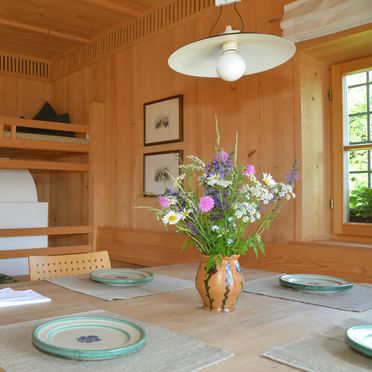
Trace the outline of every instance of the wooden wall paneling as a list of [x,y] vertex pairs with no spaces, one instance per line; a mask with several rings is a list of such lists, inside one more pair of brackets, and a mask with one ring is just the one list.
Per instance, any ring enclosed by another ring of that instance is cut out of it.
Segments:
[[23,116],[27,118],[31,118],[36,115],[46,100],[50,100],[51,92],[51,88],[48,83],[40,81],[36,81],[23,78],[0,75],[0,112],[1,116],[7,116],[18,117]]
[[[87,225],[91,224],[89,217],[89,172],[79,173],[72,173],[52,173],[50,176],[50,202],[49,221],[51,226],[62,226]],[[78,122],[89,126],[88,118],[85,114],[84,73],[79,71],[78,73],[72,74],[52,84],[52,96],[51,101],[52,105],[58,113],[68,112],[73,123]],[[86,237],[77,236],[69,237],[61,236],[63,237],[49,237],[50,244],[55,245],[80,244],[87,243]],[[80,161],[87,163],[89,168],[89,160],[86,155],[80,156]]]
[[302,152],[302,122],[301,99],[301,76],[298,72],[301,68],[300,53],[297,52],[293,58],[292,68],[293,72],[293,98],[294,132],[294,146],[295,158],[298,162],[299,179],[296,183],[295,188],[296,197],[294,201],[294,206],[295,210],[294,217],[294,241],[298,241],[302,240],[302,223],[303,205],[302,201],[303,195],[303,189],[302,185],[303,181]]
[[[334,275],[358,282],[365,282],[372,283],[372,269],[369,264],[372,259],[372,251],[362,244],[358,246],[323,242],[312,243],[299,242],[291,244],[265,243],[266,256],[259,255],[257,259],[252,251],[240,257],[239,261],[243,267],[255,269],[262,269],[280,273],[287,272],[292,273],[300,271],[304,273],[313,273]],[[197,262],[200,256],[196,249],[191,246],[185,253],[180,250],[185,239],[185,235],[163,232],[125,230],[116,228],[104,227],[98,229],[97,250],[108,250],[111,258],[120,261],[151,266],[188,262]]]
[[[216,114],[219,122],[222,144],[226,150],[232,150],[235,142],[235,132],[238,131],[239,139],[238,157],[240,162],[248,162],[256,165],[258,176],[264,171],[270,171],[276,179],[280,180],[284,179],[295,156],[294,147],[293,84],[292,61],[273,70],[262,73],[247,76],[234,83],[225,82],[219,79],[198,79],[198,95],[201,120],[199,136],[202,143],[203,155],[207,160],[212,158],[215,141],[214,118]],[[244,31],[280,33],[279,24],[282,5],[277,2],[273,6],[257,1],[251,1],[236,5],[242,15],[245,24]],[[290,240],[294,238],[294,202],[289,206],[285,206],[279,219],[265,236],[266,239]],[[223,31],[224,27],[231,23],[236,28],[240,27],[239,18],[230,7],[226,7],[227,11],[223,15],[213,31],[213,34]],[[209,33],[211,27],[218,14],[218,9],[202,13],[199,20],[200,33],[205,36]]]
[[113,199],[113,205],[111,205],[112,221],[111,225],[127,228],[131,225],[131,214],[133,194],[132,193],[132,163],[134,146],[133,145],[133,139],[135,134],[133,130],[133,116],[132,112],[133,100],[132,90],[133,86],[131,69],[126,67],[130,66],[132,49],[128,48],[115,55],[111,56],[112,74],[111,78],[112,82],[112,96],[111,101],[114,114],[112,119],[114,131],[113,135],[114,144],[113,151],[114,161],[112,164],[112,174],[114,181],[114,195],[107,195],[108,201]]
[[348,246],[344,244],[329,244],[321,242],[317,243],[305,242],[296,242],[291,244],[267,243],[266,248],[267,253],[265,257],[260,257],[256,259],[253,253],[246,256],[241,257],[240,261],[242,266],[268,270],[282,273],[286,272],[291,273],[299,272],[299,268],[302,273],[315,273],[336,276],[346,278],[352,281],[372,283],[372,272],[370,263],[372,259],[372,252],[367,245],[362,247],[351,244]]
[[104,130],[104,105],[101,103],[96,103],[92,102],[89,106],[89,121],[91,129],[91,142],[90,165],[91,167],[89,183],[89,192],[88,196],[89,200],[89,208],[88,215],[92,225],[92,234],[90,238],[90,244],[92,244],[93,250],[96,250],[96,242],[97,226],[102,225],[100,218],[100,212],[102,205],[102,190],[101,185],[103,165],[100,162],[100,149],[98,140],[100,132],[100,130]]
[[135,231],[116,228],[100,227],[97,234],[97,250],[108,250],[111,259],[150,266],[155,265],[160,265],[173,263],[194,262],[199,259],[199,255],[194,248],[181,253],[180,249],[185,238],[181,235],[164,232],[156,232],[141,230]]
[[88,125],[88,110],[86,107],[86,96],[85,92],[86,82],[84,71],[78,71],[54,82],[51,84],[52,88],[52,105],[58,113],[68,112],[72,123],[80,123]]
[[[71,226],[90,225],[88,213],[88,188],[89,176],[88,172],[50,172],[49,179],[49,226],[53,227],[64,226]],[[49,243],[51,246],[62,245],[73,245],[88,244],[86,236],[75,235],[73,236],[55,236],[49,237]]]
[[[343,249],[337,249],[332,257],[322,254],[333,249],[311,251],[314,247],[286,243],[294,239],[316,239],[327,237],[329,212],[327,205],[329,160],[326,153],[328,144],[327,108],[323,100],[326,96],[327,64],[310,55],[299,56],[276,69],[246,77],[234,83],[227,83],[217,79],[200,79],[178,74],[168,68],[166,59],[173,50],[191,41],[207,36],[219,10],[212,6],[195,17],[177,22],[160,31],[162,19],[155,17],[139,28],[133,27],[121,37],[129,42],[128,47],[76,72],[83,80],[65,77],[63,81],[67,89],[83,95],[69,101],[72,110],[77,110],[83,102],[85,113],[92,101],[104,104],[103,118],[94,130],[99,139],[99,148],[95,155],[96,180],[94,184],[100,194],[96,206],[96,226],[128,227],[139,235],[123,257],[130,259],[158,263],[164,259],[161,244],[150,247],[142,244],[143,230],[150,233],[163,232],[163,227],[150,212],[132,208],[137,205],[156,203],[154,199],[138,197],[142,192],[143,153],[184,148],[185,154],[192,153],[211,160],[215,141],[214,122],[215,113],[219,118],[223,147],[232,148],[236,130],[239,130],[239,160],[256,164],[258,172],[269,171],[279,180],[284,179],[294,158],[300,156],[303,178],[299,184],[299,199],[286,204],[279,218],[265,236],[265,240],[275,242],[273,252],[264,260],[256,260],[262,267],[277,270],[300,268],[332,273],[348,273]],[[143,103],[175,94],[184,94],[185,108],[185,143],[143,147]],[[256,0],[248,0],[237,5],[245,21],[245,31],[280,33],[279,24],[285,0],[264,2]],[[239,26],[236,16],[230,9],[223,17],[215,31],[222,32],[227,23]],[[368,270],[353,268],[349,275],[361,278]],[[94,59],[100,53],[108,52],[106,41],[98,45]],[[147,26],[154,33],[134,42],[134,38],[142,35]],[[116,255],[123,255],[120,235],[115,248]],[[175,14],[181,13],[179,20],[190,10],[175,7]],[[174,255],[167,262],[189,259],[184,256]],[[59,91],[60,78],[53,85],[53,91]],[[128,173],[130,177],[130,186],[122,184]],[[110,234],[117,234],[108,229],[106,244],[110,244]],[[169,238],[167,246],[180,243]],[[128,118],[121,120],[130,105]],[[361,268],[366,257],[361,251]],[[132,141],[128,144],[127,132]],[[302,97],[296,97],[301,91]]]
[[[197,24],[194,20],[182,27],[174,27],[171,32],[165,32],[161,35],[137,44],[133,48],[133,56],[132,60],[133,72],[134,96],[133,103],[134,107],[135,139],[135,162],[133,196],[134,198],[132,207],[140,205],[151,205],[157,201],[152,198],[146,198],[140,197],[143,193],[143,153],[183,149],[185,154],[195,153],[193,138],[199,134],[200,123],[196,121],[196,113],[198,105],[196,99],[196,78],[190,77],[176,73],[168,67],[167,60],[173,50],[187,42],[186,39],[197,36],[195,32]],[[144,132],[143,103],[175,95],[184,94],[184,141],[170,144],[149,146],[145,148],[143,140]],[[142,209],[135,209],[133,213],[132,229],[161,230],[162,226],[153,218],[149,218],[149,212]]]
[[[275,70],[260,74],[248,76],[235,83],[228,83],[218,80],[200,82],[200,100],[202,109],[201,116],[201,129],[200,136],[203,142],[202,146],[205,159],[212,160],[215,142],[215,130],[214,115],[218,117],[222,146],[228,151],[234,150],[235,133],[238,132],[239,141],[238,154],[238,162],[243,163],[253,163],[257,169],[257,177],[261,179],[263,171],[269,171],[279,182],[284,180],[295,157],[293,140],[294,134],[293,100],[292,91],[292,69],[290,64]],[[277,221],[266,235],[266,239],[277,239],[281,241],[292,240],[294,236],[293,226],[294,216],[294,205],[284,207],[279,218],[281,222]]]
[[[69,100],[69,108],[73,112],[83,103],[88,106],[90,102],[105,102],[105,131],[98,136],[102,153],[100,160],[103,168],[101,186],[104,201],[100,210],[100,221],[98,225],[130,227],[140,229],[159,230],[164,228],[152,218],[149,219],[148,212],[132,208],[136,205],[151,203],[148,198],[136,198],[142,193],[143,181],[143,151],[150,152],[183,148],[186,154],[195,153],[207,158],[212,158],[215,141],[214,118],[216,113],[221,124],[221,133],[227,149],[233,149],[235,129],[240,130],[240,152],[259,157],[258,167],[272,169],[274,174],[285,176],[293,156],[293,145],[287,146],[293,140],[291,136],[293,121],[290,108],[287,103],[291,100],[291,65],[281,68],[279,73],[273,72],[246,77],[237,83],[229,84],[218,79],[199,79],[179,74],[169,69],[167,59],[173,50],[191,41],[207,35],[218,14],[218,9],[213,7],[208,11],[202,13],[200,19],[194,18],[172,26],[165,30],[140,41],[128,48],[84,69],[84,79],[75,78],[79,73],[58,80],[53,84],[55,93],[63,102],[66,93],[74,92],[74,98]],[[175,94],[184,94],[185,132],[185,142],[168,145],[153,146],[143,149],[143,103]],[[265,8],[258,22],[250,11],[251,7],[262,7],[258,1],[251,1],[250,6],[238,6],[249,21],[247,28],[255,30],[277,29],[279,23],[269,21],[274,17],[272,8]],[[125,115],[129,92],[122,85],[128,81],[129,71],[133,73],[129,84],[133,97],[130,105],[133,109],[133,119],[126,120],[120,119],[120,127],[117,118]],[[128,158],[134,166],[132,173],[132,196],[125,196],[122,185],[122,174],[128,174]],[[122,149],[126,139],[121,133],[128,131],[134,134],[135,156],[131,158],[131,151],[127,148],[123,157]],[[230,9],[219,26],[223,31],[226,22],[236,21],[236,14]],[[277,232],[285,231],[281,239],[292,238],[291,227],[288,231],[277,228]],[[283,215],[283,221],[287,226],[292,212],[288,209]],[[267,135],[273,131],[282,139],[275,144],[274,136]],[[280,110],[280,125],[272,123]],[[281,155],[280,165],[276,163],[277,154]],[[283,98],[275,105],[275,101],[280,94]],[[131,212],[123,212],[129,205]],[[271,105],[275,107],[273,111],[267,110]],[[82,82],[85,87],[82,95]]]
[[105,111],[103,103],[90,103],[89,121],[91,126],[92,137],[91,141],[92,149],[90,157],[91,167],[91,182],[90,197],[92,202],[91,213],[92,223],[94,227],[103,225],[103,218],[102,209],[104,204],[103,195],[103,189],[102,184],[104,180],[103,174],[104,166],[102,162],[102,147],[100,144],[101,133],[104,129]]
[[302,153],[302,178],[300,181],[302,185],[302,240],[326,239],[330,237],[330,213],[328,209],[330,193],[330,148],[329,144],[330,138],[329,128],[328,77],[328,68],[327,64],[305,53],[301,53],[301,99],[302,133],[301,145]]

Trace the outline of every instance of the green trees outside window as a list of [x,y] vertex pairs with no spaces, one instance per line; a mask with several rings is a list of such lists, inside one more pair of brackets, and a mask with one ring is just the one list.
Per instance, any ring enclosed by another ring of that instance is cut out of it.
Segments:
[[372,70],[369,70],[345,76],[344,81],[344,103],[345,110],[344,115],[345,129],[344,133],[345,139],[345,160],[347,176],[347,197],[349,207],[348,214],[348,222],[372,223]]

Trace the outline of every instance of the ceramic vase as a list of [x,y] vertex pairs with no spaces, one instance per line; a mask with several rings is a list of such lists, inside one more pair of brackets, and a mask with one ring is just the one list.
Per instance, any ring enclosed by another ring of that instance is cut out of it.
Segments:
[[218,312],[229,312],[234,311],[236,303],[243,288],[243,277],[238,260],[239,255],[235,255],[228,257],[223,257],[221,265],[217,264],[217,266],[207,272],[206,266],[209,256],[202,256],[195,281],[196,287],[203,301],[203,308],[207,310]]

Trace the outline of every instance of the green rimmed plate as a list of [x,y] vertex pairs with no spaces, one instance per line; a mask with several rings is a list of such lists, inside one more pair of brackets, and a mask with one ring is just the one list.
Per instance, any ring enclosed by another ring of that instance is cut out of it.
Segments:
[[88,360],[99,360],[108,359],[136,351],[145,345],[146,339],[144,330],[139,326],[129,321],[114,318],[96,317],[67,317],[49,321],[38,326],[32,331],[32,341],[35,347],[47,353],[60,356],[71,359]]
[[154,276],[151,272],[143,271],[135,269],[117,268],[111,269],[100,269],[90,273],[90,279],[94,281],[109,285],[128,285],[141,284],[146,283],[153,280]]
[[279,281],[281,285],[295,289],[302,290],[318,292],[334,292],[346,290],[352,288],[353,283],[337,277],[314,274],[284,274],[279,277]]
[[361,325],[352,327],[346,330],[345,335],[347,344],[352,348],[372,358],[372,324],[367,325]]

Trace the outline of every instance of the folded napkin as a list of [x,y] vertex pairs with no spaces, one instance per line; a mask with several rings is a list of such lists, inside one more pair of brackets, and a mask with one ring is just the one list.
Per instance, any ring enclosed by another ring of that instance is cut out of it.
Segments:
[[0,307],[5,307],[22,305],[47,302],[51,301],[51,299],[31,290],[17,291],[10,288],[6,288],[1,290],[0,291]]

